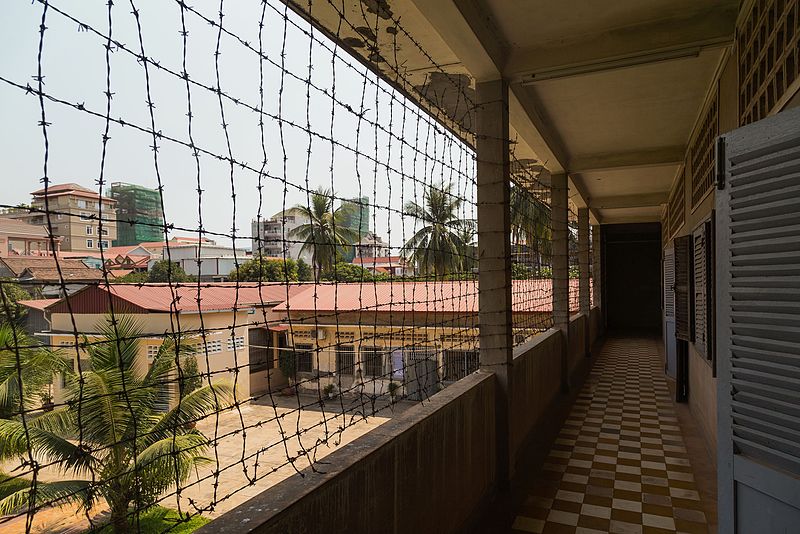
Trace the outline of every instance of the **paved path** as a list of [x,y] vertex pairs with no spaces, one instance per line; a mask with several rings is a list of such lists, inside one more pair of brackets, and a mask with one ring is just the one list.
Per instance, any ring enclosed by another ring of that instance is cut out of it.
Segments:
[[557,533],[588,533],[603,532],[620,533],[707,532],[706,519],[665,377],[656,339],[612,338],[606,342],[558,437],[541,471],[530,484],[527,498],[517,513],[513,526],[514,532]]

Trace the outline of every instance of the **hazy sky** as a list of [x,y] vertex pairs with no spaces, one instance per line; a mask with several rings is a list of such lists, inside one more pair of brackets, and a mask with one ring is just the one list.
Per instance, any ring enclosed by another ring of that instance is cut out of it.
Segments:
[[[285,22],[283,5],[276,0],[266,3],[263,40],[264,133],[263,150],[259,120],[260,103],[259,56],[225,33],[220,40],[219,73],[221,90],[247,106],[222,98],[233,158],[249,167],[233,169],[236,235],[249,238],[251,221],[260,210],[263,217],[307,200],[307,189],[333,188],[337,197],[369,196],[373,204],[370,226],[397,248],[413,230],[415,221],[397,214],[407,200],[422,201],[423,184],[452,181],[456,193],[470,199],[463,208],[463,217],[474,217],[474,163],[464,147],[421,115],[418,110],[339,49],[333,57],[333,44],[315,31],[330,50],[308,39],[309,26],[291,12]],[[105,39],[52,9],[48,10],[42,62],[46,93],[104,115],[106,82]],[[0,184],[0,205],[27,202],[32,191],[40,188],[44,151],[38,98],[0,80]],[[50,183],[74,182],[98,190],[105,119],[47,100]],[[0,25],[0,77],[15,83],[35,85],[42,4],[28,0],[5,0]],[[179,228],[198,228],[197,170],[189,148],[161,138],[157,155],[167,220]],[[180,6],[173,0],[134,0],[139,12],[146,55],[173,72],[183,72],[183,43]],[[158,186],[150,134],[111,123],[105,166],[105,182],[123,181],[151,187]],[[144,70],[132,54],[118,48],[111,56],[112,117],[150,128]],[[230,165],[210,155],[200,154],[201,216],[205,230],[230,234],[234,221]],[[165,136],[188,143],[187,96],[185,81],[150,65],[150,84],[156,127]],[[216,87],[215,53],[218,29],[187,10],[185,20],[188,37],[185,67],[191,79],[207,86]],[[193,134],[195,145],[215,155],[228,156],[217,94],[192,84]],[[258,50],[262,4],[256,0],[225,1],[223,26]],[[50,4],[105,35],[108,31],[106,0],[54,0]],[[117,0],[112,9],[112,37],[138,54],[139,41],[130,1]],[[194,0],[190,5],[207,18],[218,20],[218,1]],[[410,142],[409,146],[357,119],[356,112]],[[257,191],[258,173],[264,160],[263,151],[267,154],[262,194]],[[297,78],[307,79],[311,56],[313,88]],[[351,108],[332,104],[331,94]],[[218,243],[230,244],[230,239],[215,237]],[[319,136],[336,139],[342,148]],[[281,76],[282,51],[286,74]]]

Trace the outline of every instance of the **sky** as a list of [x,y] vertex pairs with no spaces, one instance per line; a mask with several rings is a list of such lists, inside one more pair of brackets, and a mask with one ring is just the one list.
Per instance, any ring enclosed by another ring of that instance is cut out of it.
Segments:
[[[117,0],[112,7],[111,36],[125,48],[114,47],[110,56],[111,118],[124,120],[125,126],[111,122],[104,160],[102,139],[106,124],[106,80],[105,37],[108,33],[108,6],[104,0],[53,0],[47,12],[42,54],[45,93],[99,114],[95,116],[60,103],[45,100],[49,144],[48,173],[51,184],[73,182],[98,191],[101,173],[106,185],[119,181],[154,187],[162,186],[166,220],[177,228],[176,235],[196,234],[200,223],[217,243],[230,245],[235,231],[237,247],[250,248],[250,221],[257,216],[268,217],[285,208],[308,203],[308,190],[331,188],[337,198],[371,197],[370,229],[382,236],[396,252],[420,224],[401,213],[407,200],[422,203],[425,185],[451,181],[455,195],[466,198],[460,216],[475,218],[474,162],[472,153],[407,100],[277,1],[240,0],[223,2],[223,27],[241,40],[223,33],[217,50],[218,29],[193,12],[184,11],[186,32],[185,69],[192,81],[215,88],[217,72],[224,97],[192,83],[188,100],[186,82],[174,73],[184,72],[184,46],[180,6],[175,0]],[[42,4],[28,0],[5,0],[0,25],[0,109],[0,204],[11,205],[30,201],[30,192],[42,187],[44,147],[39,99],[8,83],[36,85]],[[154,155],[152,135],[129,125],[151,128],[145,71],[135,56],[141,49],[132,4],[138,9],[145,54],[163,68],[149,64],[149,82],[155,128],[162,136]],[[203,16],[218,21],[219,1],[195,0],[189,5]],[[200,150],[199,172],[189,144],[187,101],[192,105],[192,140]],[[262,6],[264,23],[261,38],[263,60],[239,40],[258,50]],[[215,156],[228,157],[229,145],[236,167]]]

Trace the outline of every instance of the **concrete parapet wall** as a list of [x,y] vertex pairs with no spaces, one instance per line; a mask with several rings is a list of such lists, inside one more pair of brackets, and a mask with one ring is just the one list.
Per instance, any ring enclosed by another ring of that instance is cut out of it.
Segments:
[[462,528],[492,493],[496,478],[495,421],[496,379],[493,373],[480,371],[461,380],[433,396],[429,401],[414,407],[326,457],[319,474],[306,468],[303,478],[294,476],[267,490],[197,531],[201,533],[224,532],[230,533],[395,532],[450,532]]
[[512,461],[516,459],[520,449],[531,432],[541,420],[546,410],[560,391],[561,355],[564,344],[563,337],[560,330],[553,328],[535,337],[530,341],[514,349],[513,374],[513,409],[510,417],[511,439],[510,443]]
[[581,364],[585,361],[587,345],[586,338],[589,334],[588,317],[584,314],[577,314],[570,317],[567,352],[568,362],[568,375],[571,380]]
[[593,346],[604,333],[602,312],[599,307],[592,307],[590,311],[589,326],[590,346]]

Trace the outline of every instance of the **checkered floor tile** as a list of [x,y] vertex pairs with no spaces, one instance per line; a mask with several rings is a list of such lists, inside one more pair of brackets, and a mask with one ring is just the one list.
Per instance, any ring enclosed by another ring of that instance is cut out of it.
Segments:
[[655,533],[674,532],[707,533],[706,520],[665,378],[656,339],[612,338],[606,342],[557,439],[541,471],[530,486],[529,495],[516,516],[513,526],[514,532],[555,533]]

